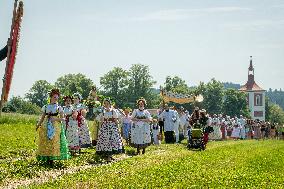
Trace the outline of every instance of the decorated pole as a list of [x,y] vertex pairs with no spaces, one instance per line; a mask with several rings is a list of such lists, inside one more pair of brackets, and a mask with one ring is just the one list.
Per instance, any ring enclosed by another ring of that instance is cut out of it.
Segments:
[[12,80],[14,66],[16,58],[18,44],[20,33],[20,29],[23,13],[23,3],[24,2],[20,1],[18,6],[18,0],[15,0],[14,5],[12,21],[10,34],[10,38],[8,40],[7,44],[8,50],[7,55],[6,66],[4,75],[3,80],[3,84],[1,97],[0,106],[0,115],[1,117],[2,110],[5,103],[7,102],[11,84]]

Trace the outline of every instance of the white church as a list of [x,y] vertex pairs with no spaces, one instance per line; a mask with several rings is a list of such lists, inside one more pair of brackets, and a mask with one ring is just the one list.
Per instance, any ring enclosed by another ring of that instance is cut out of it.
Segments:
[[255,120],[257,119],[265,121],[265,90],[258,86],[255,81],[254,78],[254,68],[252,62],[252,55],[250,58],[250,65],[248,69],[248,80],[246,84],[239,89],[239,90],[247,93],[248,94],[247,99],[249,107],[251,118]]

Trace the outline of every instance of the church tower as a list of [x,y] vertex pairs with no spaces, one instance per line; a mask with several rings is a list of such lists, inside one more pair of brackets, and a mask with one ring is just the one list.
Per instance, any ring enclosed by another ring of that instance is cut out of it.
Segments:
[[265,90],[258,86],[255,81],[254,78],[254,69],[252,60],[252,56],[250,56],[250,64],[248,70],[248,80],[246,84],[239,89],[239,90],[247,93],[247,99],[249,107],[251,117],[255,120],[257,119],[265,121]]

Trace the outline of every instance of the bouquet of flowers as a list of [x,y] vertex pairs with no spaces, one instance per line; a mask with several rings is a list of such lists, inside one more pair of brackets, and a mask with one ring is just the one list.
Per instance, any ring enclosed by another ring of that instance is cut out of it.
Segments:
[[88,99],[89,100],[84,101],[84,103],[91,111],[91,109],[93,110],[93,114],[98,114],[102,112],[102,106],[100,102],[100,101]]
[[144,116],[136,116],[137,119],[146,119],[148,117]]
[[103,110],[101,103],[99,101],[95,101],[95,102],[93,106],[93,112],[94,114],[98,114],[102,112]]

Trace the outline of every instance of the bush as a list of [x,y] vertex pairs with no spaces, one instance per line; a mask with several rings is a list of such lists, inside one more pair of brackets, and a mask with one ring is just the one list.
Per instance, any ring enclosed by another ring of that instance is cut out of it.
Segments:
[[36,114],[40,114],[41,110],[37,105],[30,102],[26,101],[22,98],[19,96],[15,97],[12,97],[11,99],[3,109],[2,111],[5,112],[11,112],[23,114],[31,114],[29,115]]

